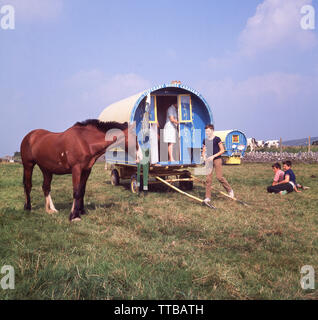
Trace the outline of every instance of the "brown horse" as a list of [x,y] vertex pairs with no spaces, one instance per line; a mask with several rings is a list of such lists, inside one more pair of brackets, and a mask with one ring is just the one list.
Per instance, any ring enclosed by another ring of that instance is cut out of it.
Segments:
[[[128,151],[128,134],[129,132],[127,123],[122,124],[115,122],[102,122],[96,119],[93,119],[82,122],[78,122],[74,125],[65,131],[60,133],[55,133],[40,129],[32,131],[25,136],[21,144],[21,154],[24,170],[23,181],[26,199],[24,207],[25,210],[31,210],[31,201],[30,194],[32,186],[32,174],[35,163],[39,166],[43,174],[44,181],[42,187],[45,198],[45,208],[48,213],[57,212],[50,195],[52,176],[54,174],[60,175],[67,174],[72,174],[73,190],[73,206],[69,217],[70,221],[75,221],[80,220],[80,215],[85,214],[84,205],[84,198],[86,183],[92,168],[97,159],[103,154],[110,145],[117,144],[125,138],[125,147]],[[105,138],[107,132],[112,129],[119,129],[124,134],[117,139],[118,135],[114,134],[114,138],[111,140]]]

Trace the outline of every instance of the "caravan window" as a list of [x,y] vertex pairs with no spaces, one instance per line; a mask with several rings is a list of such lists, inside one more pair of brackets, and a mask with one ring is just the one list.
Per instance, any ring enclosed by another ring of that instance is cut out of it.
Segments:
[[179,116],[180,122],[192,122],[192,110],[191,99],[190,95],[179,95],[178,99],[179,111]]
[[232,143],[239,143],[239,135],[233,135],[232,138]]
[[157,105],[156,96],[151,95],[151,102],[149,116],[149,122],[152,123],[156,123],[157,121]]

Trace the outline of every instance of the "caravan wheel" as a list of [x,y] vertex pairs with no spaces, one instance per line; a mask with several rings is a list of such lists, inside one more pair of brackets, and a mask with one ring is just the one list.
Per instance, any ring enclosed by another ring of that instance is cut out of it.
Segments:
[[[192,190],[193,188],[193,181],[180,181],[179,184],[180,189],[183,190]],[[191,173],[189,173],[191,172],[180,175],[180,178],[191,178]]]
[[[139,193],[139,191],[141,188],[137,186],[137,175],[133,174],[131,177],[130,188],[133,194],[134,193]],[[142,180],[142,175],[140,178],[141,182]]]
[[115,186],[118,186],[120,181],[120,179],[119,174],[117,169],[113,169],[111,173],[111,184]]

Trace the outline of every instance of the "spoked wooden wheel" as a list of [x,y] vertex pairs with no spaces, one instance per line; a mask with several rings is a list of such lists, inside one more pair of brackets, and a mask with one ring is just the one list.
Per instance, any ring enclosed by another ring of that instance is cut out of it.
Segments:
[[[183,190],[192,190],[193,188],[193,181],[180,181],[179,184],[180,189]],[[191,174],[189,173],[185,173],[181,175],[180,176],[181,180],[183,178],[189,178],[189,179],[191,178]]]
[[[139,193],[140,187],[138,187],[137,182],[137,174],[136,176],[135,174],[131,176],[130,188],[131,188],[132,193]],[[142,177],[139,179],[142,180]]]
[[120,181],[120,179],[118,171],[115,169],[113,169],[111,173],[111,184],[115,186],[118,186]]

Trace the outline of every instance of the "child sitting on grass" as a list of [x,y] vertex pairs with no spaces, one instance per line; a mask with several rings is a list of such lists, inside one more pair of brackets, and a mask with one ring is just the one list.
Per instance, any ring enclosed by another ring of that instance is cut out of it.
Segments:
[[292,162],[288,160],[283,162],[284,176],[283,180],[274,185],[267,187],[267,191],[271,193],[279,193],[283,195],[287,193],[289,193],[295,190],[297,192],[302,192],[298,190],[296,181],[296,177],[292,169],[291,170]]
[[272,185],[273,186],[277,185],[278,183],[284,180],[284,173],[281,169],[281,167],[280,163],[277,162],[273,164],[272,167],[273,170],[275,175],[273,180]]

